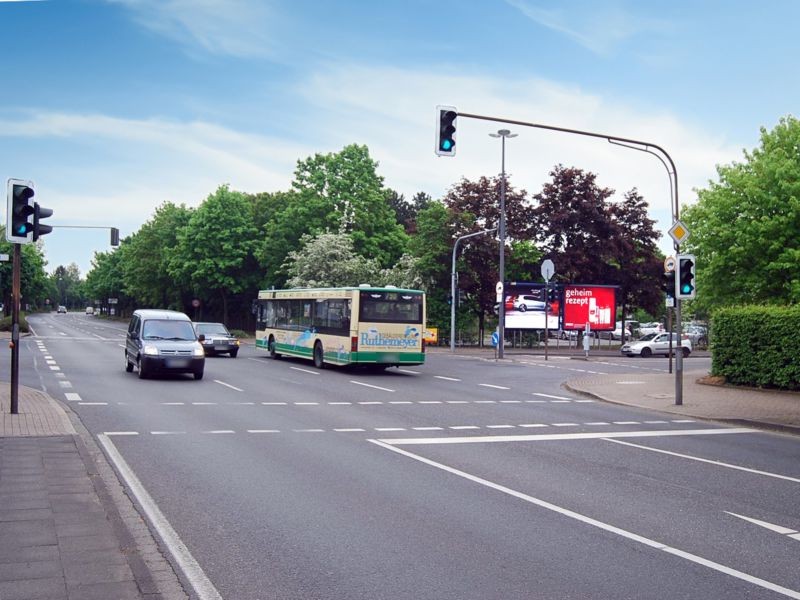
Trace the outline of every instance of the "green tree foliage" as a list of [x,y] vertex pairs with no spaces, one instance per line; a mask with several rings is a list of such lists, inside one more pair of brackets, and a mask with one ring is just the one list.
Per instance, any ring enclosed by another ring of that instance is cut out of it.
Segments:
[[127,248],[127,244],[123,241],[118,249],[107,252],[96,252],[92,262],[92,267],[87,275],[84,287],[84,291],[90,301],[98,300],[105,311],[109,309],[108,298],[118,298],[118,303],[114,306],[116,314],[120,315],[130,311],[135,306],[130,298],[124,294],[124,280],[123,267],[128,261],[125,257]]
[[[21,305],[23,310],[27,304],[33,309],[46,307],[46,300],[50,299],[51,285],[45,270],[46,263],[40,243],[21,245],[20,291],[21,295]],[[9,261],[0,262],[0,297],[3,301],[5,314],[10,314],[11,306],[14,243],[13,244],[5,240],[5,227],[0,225],[0,253],[9,254]]]
[[218,302],[222,309],[223,320],[229,323],[228,302],[230,296],[248,292],[250,296],[254,295],[257,287],[258,271],[255,259],[256,241],[256,231],[253,221],[252,203],[244,193],[232,191],[226,186],[221,186],[192,213],[187,224],[178,231],[176,248],[169,265],[169,273],[179,281],[188,281],[199,299],[206,302]]
[[406,250],[407,238],[402,226],[398,224],[395,213],[387,201],[382,178],[376,174],[377,163],[370,158],[367,147],[353,144],[336,153],[318,154],[298,162],[293,183],[293,193],[286,197],[286,204],[265,227],[265,241],[261,256],[262,262],[268,273],[267,283],[280,287],[287,278],[282,266],[290,249],[298,247],[300,238],[305,234],[317,235],[321,233],[347,233],[351,235],[356,252],[366,258],[376,258],[383,268],[392,266]]
[[744,162],[717,167],[718,181],[709,183],[709,187],[699,190],[697,203],[683,210],[681,217],[692,234],[681,250],[696,254],[698,295],[694,303],[701,309],[743,304],[794,304],[800,302],[800,120],[787,115],[771,132],[761,128],[761,145],[751,152],[744,152]]
[[124,288],[125,293],[136,301],[140,306],[169,308],[183,310],[186,285],[181,286],[170,273],[169,265],[175,254],[174,250],[178,243],[178,232],[188,225],[193,211],[183,205],[178,206],[172,203],[166,202],[157,208],[153,217],[134,234],[123,241],[121,247],[125,248],[125,261],[122,265]]
[[51,276],[51,288],[54,293],[50,303],[57,305],[63,305],[69,308],[81,307],[84,303],[83,288],[83,283],[79,269],[76,263],[72,263],[66,267],[61,265],[56,268]]

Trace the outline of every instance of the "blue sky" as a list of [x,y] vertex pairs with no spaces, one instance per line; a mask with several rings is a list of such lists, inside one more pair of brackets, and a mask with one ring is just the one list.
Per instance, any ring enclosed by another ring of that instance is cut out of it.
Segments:
[[[471,179],[500,172],[500,142],[487,136],[500,125],[460,118],[456,158],[439,158],[433,154],[435,105],[450,104],[462,111],[648,140],[665,148],[677,164],[681,204],[695,200],[693,191],[716,177],[715,165],[742,160],[742,150],[757,147],[760,127],[772,128],[782,116],[797,110],[800,3],[795,0],[676,2],[511,0],[471,1],[151,0],[0,0],[0,77],[0,161],[3,176],[34,180],[39,203],[54,209],[53,225],[117,226],[123,237],[137,230],[164,200],[196,206],[222,183],[246,192],[288,190],[297,160],[321,152],[334,152],[351,143],[367,144],[386,185],[410,197],[422,190],[438,198],[463,176]],[[518,137],[507,142],[506,165],[512,186],[539,192],[554,164],[574,166],[597,173],[600,184],[615,189],[618,197],[635,186],[645,196],[664,236],[662,247],[669,250],[670,205],[667,172],[655,158],[588,138],[512,126]],[[85,275],[95,251],[109,250],[107,230],[57,228],[44,239],[49,271],[74,261]]]

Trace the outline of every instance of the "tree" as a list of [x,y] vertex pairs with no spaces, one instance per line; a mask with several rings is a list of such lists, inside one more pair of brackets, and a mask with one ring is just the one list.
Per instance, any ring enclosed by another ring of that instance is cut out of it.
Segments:
[[169,267],[178,242],[178,232],[189,223],[193,211],[183,205],[178,206],[168,201],[157,208],[153,217],[131,236],[122,241],[120,248],[125,247],[125,261],[121,266],[123,273],[124,291],[140,305],[155,308],[183,309],[184,301],[188,295],[188,281],[177,281],[170,273]]
[[229,296],[247,292],[254,297],[259,275],[255,260],[256,232],[253,222],[252,204],[244,193],[232,191],[226,186],[220,186],[215,193],[211,194],[191,215],[187,224],[178,231],[176,250],[170,261],[169,274],[181,281],[189,281],[194,291],[202,300],[220,302],[223,321],[229,324]]
[[302,248],[298,250],[289,252],[285,266],[288,276],[287,287],[330,287],[357,286],[363,283],[377,284],[377,279],[380,272],[380,266],[377,260],[364,258],[355,252],[353,241],[349,234],[340,234],[325,233],[315,236],[305,235],[301,238]]
[[751,152],[744,151],[744,162],[717,167],[718,181],[709,183],[709,187],[699,190],[697,203],[683,210],[681,217],[692,234],[680,250],[696,254],[698,291],[696,306],[701,309],[748,303],[767,304],[793,304],[800,301],[800,150],[800,120],[787,115],[771,131],[761,128],[761,145]]
[[[42,253],[41,242],[37,243],[22,245],[20,252],[21,258],[20,281],[21,305],[24,310],[26,304],[36,307],[44,306],[46,300],[50,299],[50,281],[45,271],[46,262]],[[11,312],[13,261],[0,262],[0,294],[6,314]],[[10,258],[14,254],[13,244],[5,240],[5,227],[0,225],[0,253],[8,254]]]
[[[443,201],[453,214],[454,238],[499,226],[501,182],[501,177],[482,177],[475,182],[464,179],[449,190]],[[485,315],[493,312],[496,304],[496,283],[499,279],[499,250],[496,235],[486,235],[467,239],[461,248],[460,269],[461,276],[459,287],[469,292],[474,302],[474,308],[479,320],[479,329],[483,332]],[[511,243],[528,239],[532,236],[529,221],[531,211],[525,190],[516,191],[506,180],[506,241],[508,246],[505,251],[511,262],[513,258]]]

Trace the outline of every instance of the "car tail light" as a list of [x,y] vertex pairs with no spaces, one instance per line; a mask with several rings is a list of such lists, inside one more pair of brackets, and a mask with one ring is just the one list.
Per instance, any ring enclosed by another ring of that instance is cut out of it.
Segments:
[[352,336],[351,339],[351,352],[354,353],[358,351],[358,337],[356,336]]

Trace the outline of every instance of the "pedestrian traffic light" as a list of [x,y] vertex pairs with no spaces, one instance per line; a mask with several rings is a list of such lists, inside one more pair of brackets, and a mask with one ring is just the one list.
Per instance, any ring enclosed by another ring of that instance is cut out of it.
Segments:
[[41,223],[41,220],[50,217],[53,213],[52,209],[41,207],[38,203],[34,202],[33,223],[33,234],[32,238],[35,243],[41,236],[52,232],[52,226],[46,225]]
[[29,244],[32,240],[34,225],[29,218],[35,213],[31,198],[35,195],[33,182],[9,178],[7,182],[7,210],[6,239],[10,242],[20,244]]
[[455,139],[457,111],[455,107],[449,106],[437,106],[437,141],[435,153],[440,156],[455,156],[456,150],[456,143]]
[[662,289],[668,298],[674,299],[676,290],[676,275],[675,271],[664,272],[663,277]]
[[695,255],[677,255],[677,284],[676,297],[680,299],[690,299],[695,298],[696,294],[695,275]]

